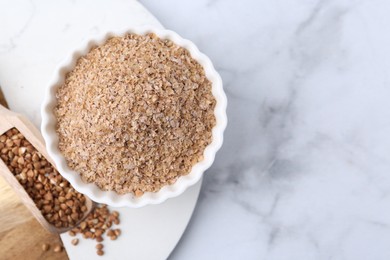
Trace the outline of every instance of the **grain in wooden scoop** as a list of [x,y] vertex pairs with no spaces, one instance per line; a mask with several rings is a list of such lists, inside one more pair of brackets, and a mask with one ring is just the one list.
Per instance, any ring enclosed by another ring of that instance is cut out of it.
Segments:
[[46,220],[57,228],[66,228],[75,226],[78,221],[82,219],[87,209],[85,196],[75,190],[42,155],[15,127],[0,136],[0,156],[3,161],[11,172],[23,187],[39,209]]

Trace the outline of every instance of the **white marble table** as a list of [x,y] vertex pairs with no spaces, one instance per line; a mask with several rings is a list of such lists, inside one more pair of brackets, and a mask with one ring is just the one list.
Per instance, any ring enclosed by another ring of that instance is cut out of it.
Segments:
[[209,55],[222,75],[229,101],[228,111],[229,123],[226,133],[226,141],[213,166],[206,174],[199,204],[186,233],[171,259],[261,259],[282,260],[286,259],[379,260],[390,260],[390,106],[390,36],[388,28],[390,21],[390,2],[386,0],[364,0],[360,1],[284,0],[203,0],[191,1],[169,0],[141,0],[143,4],[167,27],[194,41],[200,49]]
[[[224,145],[211,169],[206,173],[199,203],[188,229],[170,259],[175,260],[223,259],[318,260],[390,260],[390,160],[386,159],[390,149],[390,80],[390,38],[388,30],[390,2],[386,0],[241,0],[203,0],[191,1],[169,0],[141,0],[143,4],[167,27],[194,41],[211,58],[223,77],[229,101],[228,113],[229,121]],[[81,0],[72,0],[63,15],[83,4]],[[20,20],[21,29],[29,15],[27,9]],[[5,27],[0,23],[0,32]]]

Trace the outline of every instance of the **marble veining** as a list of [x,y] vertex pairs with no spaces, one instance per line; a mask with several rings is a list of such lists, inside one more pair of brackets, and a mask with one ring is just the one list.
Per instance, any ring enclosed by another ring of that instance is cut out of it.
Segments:
[[390,5],[387,1],[323,1],[301,0],[290,1],[216,0],[186,1],[140,1],[158,17],[165,26],[176,31],[192,40],[212,58],[223,79],[229,102],[228,111],[229,122],[224,145],[213,166],[206,174],[199,204],[187,231],[170,259],[390,259],[390,210],[388,210],[390,186],[390,164],[386,157],[390,147],[388,135],[390,128],[389,106],[390,89],[388,77],[390,51],[386,25],[390,20],[386,13]]
[[[367,259],[384,260],[390,259],[390,161],[386,158],[390,149],[390,81],[390,37],[387,31],[390,3],[385,0],[246,0],[150,1],[141,0],[143,4],[168,28],[195,42],[213,61],[223,80],[229,103],[228,108],[229,125],[226,131],[224,145],[212,167],[206,172],[199,202],[189,227],[170,259],[302,259],[363,260]],[[18,31],[9,31],[6,26],[1,26],[1,33],[6,34],[9,42],[0,42],[0,56],[5,62],[9,53],[22,42],[23,35],[27,34],[29,24],[34,22],[34,0],[30,6],[20,9],[22,19],[16,20]],[[91,25],[91,32],[97,33],[105,22],[102,16],[99,23]],[[77,25],[70,23],[61,28],[65,34]],[[76,8],[84,2],[69,0],[69,5]],[[23,70],[29,64],[19,64]]]

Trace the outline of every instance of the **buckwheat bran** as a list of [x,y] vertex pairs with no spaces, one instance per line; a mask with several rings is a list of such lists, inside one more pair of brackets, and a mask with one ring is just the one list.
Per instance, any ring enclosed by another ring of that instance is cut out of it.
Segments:
[[72,71],[67,74],[65,82],[57,91],[57,104],[55,112],[58,121],[57,130],[59,137],[59,148],[65,157],[69,166],[80,174],[84,181],[96,183],[102,190],[113,190],[120,194],[131,193],[141,197],[144,192],[157,192],[165,185],[173,184],[181,176],[189,173],[193,165],[202,160],[205,147],[211,142],[212,135],[211,131],[215,123],[214,108],[216,102],[211,91],[211,83],[205,75],[203,67],[193,59],[188,51],[168,40],[162,40],[152,33],[144,36],[129,34],[123,37],[112,37],[104,44],[94,48],[86,55],[80,58]]

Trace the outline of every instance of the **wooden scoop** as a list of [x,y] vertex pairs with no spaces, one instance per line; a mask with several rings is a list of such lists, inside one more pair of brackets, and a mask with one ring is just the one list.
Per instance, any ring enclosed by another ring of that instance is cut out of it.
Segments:
[[[0,135],[15,127],[34,147],[54,166],[55,165],[47,153],[44,143],[44,141],[38,129],[25,117],[19,114],[13,112],[0,105]],[[31,198],[3,161],[0,158],[0,173],[20,197],[25,205],[32,213],[37,220],[44,228],[53,233],[63,233],[73,228],[74,227],[64,228],[57,228],[48,222],[41,213]],[[89,198],[85,196],[87,209],[83,218],[79,220],[77,224],[81,222],[91,211],[95,205]]]

